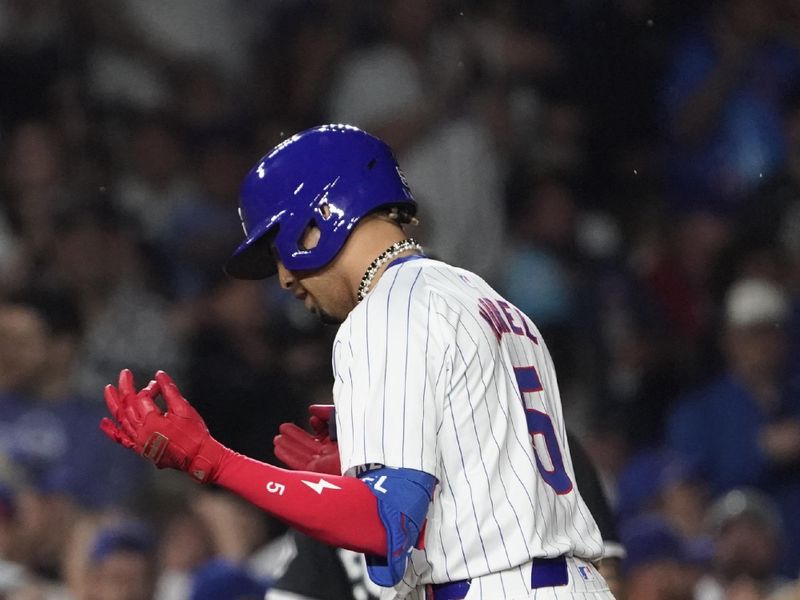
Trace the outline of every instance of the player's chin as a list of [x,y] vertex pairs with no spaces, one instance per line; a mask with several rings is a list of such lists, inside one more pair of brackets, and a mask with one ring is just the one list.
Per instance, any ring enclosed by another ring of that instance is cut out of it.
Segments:
[[337,325],[343,323],[342,319],[338,318],[311,302],[307,302],[306,307],[322,324],[329,325]]

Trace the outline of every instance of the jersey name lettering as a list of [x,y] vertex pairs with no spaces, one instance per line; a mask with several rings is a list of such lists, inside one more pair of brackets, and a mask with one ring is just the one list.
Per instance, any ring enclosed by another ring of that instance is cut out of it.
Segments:
[[504,333],[512,333],[516,335],[524,336],[538,345],[538,339],[530,330],[525,319],[519,310],[510,306],[507,302],[500,300],[494,301],[488,298],[479,298],[478,303],[480,316],[488,323],[498,341]]

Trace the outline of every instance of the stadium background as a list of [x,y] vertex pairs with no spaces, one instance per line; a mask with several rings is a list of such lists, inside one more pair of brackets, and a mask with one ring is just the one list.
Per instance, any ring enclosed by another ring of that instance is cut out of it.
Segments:
[[[239,180],[258,157],[290,133],[324,122],[350,122],[382,137],[395,148],[421,206],[419,236],[430,254],[480,273],[535,320],[553,352],[569,423],[598,467],[629,553],[622,566],[631,599],[690,597],[687,586],[728,585],[729,598],[770,598],[777,581],[796,579],[800,570],[800,302],[800,7],[792,0],[657,1],[653,0],[381,0],[376,2],[276,0],[3,0],[0,4],[0,564],[0,593],[10,599],[59,598],[115,600],[120,589],[141,586],[125,598],[147,598],[149,584],[158,585],[158,600],[201,599],[205,580],[274,577],[270,544],[282,527],[226,495],[150,469],[99,436],[103,386],[128,366],[143,384],[159,367],[171,372],[221,441],[250,456],[271,460],[271,440],[280,421],[304,419],[306,404],[329,401],[331,330],[318,327],[271,282],[240,282],[223,277],[221,265],[242,236],[236,208]],[[124,547],[147,558],[119,566],[110,559]],[[669,591],[648,589],[655,580]]]

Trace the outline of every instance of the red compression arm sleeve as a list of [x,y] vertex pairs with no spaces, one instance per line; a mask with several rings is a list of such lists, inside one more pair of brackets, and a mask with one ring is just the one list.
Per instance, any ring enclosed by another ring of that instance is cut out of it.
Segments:
[[373,555],[385,556],[387,552],[386,532],[378,512],[377,500],[366,484],[356,478],[299,471],[290,471],[251,459],[226,448],[214,481],[302,532],[327,544]]

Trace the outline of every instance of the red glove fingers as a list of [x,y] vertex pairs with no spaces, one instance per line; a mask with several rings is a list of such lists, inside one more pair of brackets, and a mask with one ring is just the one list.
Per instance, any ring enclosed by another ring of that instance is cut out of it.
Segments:
[[294,470],[312,470],[309,465],[319,454],[321,447],[321,442],[293,423],[285,423],[279,426],[280,435],[275,436],[273,443],[276,457]]
[[118,391],[113,385],[109,384],[104,388],[104,396],[106,404],[108,408],[118,425],[115,425],[115,429],[133,442],[136,438],[136,432],[133,426],[130,422],[127,408],[124,402],[124,397],[121,397]]
[[178,417],[185,418],[194,418],[202,420],[196,411],[181,394],[171,377],[165,371],[158,371],[156,375],[156,380],[166,404],[168,411]]
[[313,472],[325,473],[337,475],[341,475],[341,466],[338,448],[338,444],[331,442],[324,446],[319,456],[312,460],[309,466]]
[[125,415],[131,424],[138,426],[142,424],[148,413],[155,411],[161,412],[152,399],[157,393],[155,381],[151,381],[141,392],[137,393],[132,371],[125,369],[120,372],[117,391],[119,396],[122,400],[121,404]]
[[136,443],[138,430],[142,425],[147,415],[153,412],[160,413],[158,406],[152,401],[152,397],[158,393],[158,384],[153,380],[140,392],[136,394],[132,372],[126,369],[120,372],[118,388],[108,384],[104,391],[104,397],[109,410],[119,424],[118,428],[130,440]]
[[109,384],[104,387],[104,399],[107,407],[112,417],[119,422],[121,420],[122,408],[119,396],[116,389],[113,385]]
[[342,474],[338,451],[338,445],[326,437],[315,437],[293,424],[285,423],[280,426],[281,434],[274,438],[275,455],[291,469],[338,475]]
[[273,439],[276,457],[292,469],[337,475],[341,474],[341,469],[338,452],[338,445],[327,438],[321,438],[315,437],[293,424],[285,423],[280,426],[280,434]]
[[132,372],[128,369],[124,369],[120,371],[118,379],[118,391],[123,396],[136,395],[136,391],[134,379]]
[[163,414],[163,411],[153,402],[153,397],[158,394],[158,388],[154,381],[137,394],[129,395],[125,395],[123,400],[126,407],[126,413],[131,423],[137,426],[141,426],[150,413]]
[[330,420],[334,412],[334,404],[314,404],[307,407],[310,414],[317,417],[322,420],[326,421]]
[[311,415],[309,418],[309,423],[317,436],[328,436],[329,432],[329,422],[333,416],[334,412],[334,405],[326,404],[316,404],[314,405],[310,405],[308,409]]
[[[102,419],[100,425],[101,430],[111,439],[127,448],[133,449],[139,452],[141,448],[135,442],[136,434],[132,422],[137,423],[142,420],[131,406],[131,401],[136,396],[132,373],[126,369],[121,372],[119,378],[119,390],[112,385],[107,385],[104,391],[104,398],[109,411],[117,423],[107,418]],[[146,390],[150,391],[156,382],[152,381]]]
[[310,457],[307,453],[299,452],[294,447],[286,446],[277,440],[277,436],[274,443],[274,452],[276,457],[282,462],[290,468],[294,470],[306,470],[306,466],[311,462],[313,457]]
[[279,426],[279,433],[300,448],[303,448],[309,451],[309,453],[314,453],[318,452],[321,444],[321,440],[317,439],[301,428],[293,423],[284,423]]
[[338,444],[329,437],[329,422],[334,416],[334,405],[322,405],[318,404],[309,406],[310,417],[309,422],[316,435],[311,435],[303,429],[292,423],[284,423],[279,427],[280,434],[273,439],[275,455],[292,469],[339,475],[341,471],[338,449]]
[[309,423],[314,432],[316,436],[328,436],[328,426],[327,422],[315,416],[311,416],[309,419]]
[[121,431],[114,422],[107,418],[103,418],[100,423],[101,430],[111,439],[129,449],[138,450],[134,441]]

